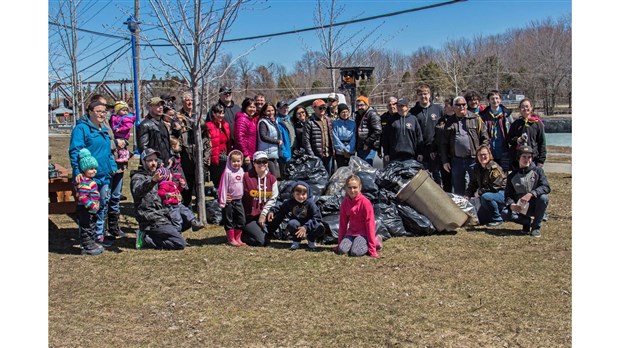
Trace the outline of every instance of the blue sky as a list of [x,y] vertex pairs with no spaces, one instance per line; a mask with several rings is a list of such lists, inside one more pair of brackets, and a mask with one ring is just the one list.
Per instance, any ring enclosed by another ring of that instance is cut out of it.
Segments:
[[[439,48],[448,40],[504,33],[508,29],[523,27],[536,20],[572,15],[571,0],[537,1],[505,1],[471,0],[451,5],[360,23],[348,25],[344,31],[351,33],[361,31],[361,35],[368,35],[370,30],[380,26],[375,37],[381,35],[374,46],[409,54],[423,46]],[[313,18],[316,5],[314,0],[270,0],[241,12],[227,38],[231,39],[311,27],[315,26]],[[307,49],[316,50],[321,49],[315,32],[303,33],[274,37],[259,45],[247,58],[256,66],[276,62],[285,66],[290,74],[295,63]],[[121,36],[128,36],[128,31],[123,23],[133,11],[133,1],[100,1],[84,17],[90,20],[81,24],[79,28]],[[350,1],[337,1],[345,9],[337,21],[343,21],[414,8],[444,2],[440,1]],[[103,52],[112,52],[123,45],[130,46],[117,39],[100,37],[89,34],[79,34],[86,41],[93,39],[93,47],[101,47]],[[140,18],[144,35],[156,38],[155,20],[147,1],[142,1]],[[129,52],[115,63],[108,78],[131,78],[131,57]],[[264,40],[264,38],[222,45],[221,53],[231,53],[233,57],[244,53],[252,46]],[[150,78],[153,74],[162,75],[161,63],[152,60],[141,63],[142,78]],[[106,63],[100,63],[81,72],[84,80],[99,80],[103,74],[96,74]],[[100,54],[84,59],[79,66],[83,69],[100,59]],[[50,0],[49,4],[51,13],[58,2]],[[147,49],[142,48],[144,58],[150,54]],[[53,43],[56,39],[51,35],[48,40]]]

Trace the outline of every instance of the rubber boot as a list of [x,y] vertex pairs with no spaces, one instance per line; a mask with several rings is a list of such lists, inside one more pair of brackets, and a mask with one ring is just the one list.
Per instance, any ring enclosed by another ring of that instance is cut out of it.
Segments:
[[235,236],[235,230],[228,230],[227,232],[226,230],[227,241],[228,239],[228,244],[229,244],[236,247],[240,247],[241,245],[236,241]]
[[116,237],[123,238],[127,237],[127,234],[121,230],[118,221],[119,223],[119,215],[121,214],[113,213],[108,213],[108,231],[110,235]]
[[241,241],[242,230],[238,229],[234,230],[234,237],[236,242],[241,246],[246,246],[247,244]]

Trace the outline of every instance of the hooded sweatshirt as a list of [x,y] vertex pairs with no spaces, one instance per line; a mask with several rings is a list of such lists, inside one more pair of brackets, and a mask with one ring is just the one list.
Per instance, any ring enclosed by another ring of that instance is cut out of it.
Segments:
[[386,136],[383,138],[384,144],[384,149],[390,157],[392,159],[411,156],[411,158],[421,153],[423,142],[423,135],[417,118],[409,113],[407,113],[404,117],[399,114],[397,114],[390,119],[386,132]]
[[312,199],[311,190],[308,184],[302,181],[298,181],[294,183],[293,188],[299,185],[304,186],[308,192],[306,200],[302,202],[298,202],[294,197],[292,192],[290,198],[284,201],[282,205],[278,206],[274,206],[270,209],[274,214],[274,221],[282,221],[287,216],[291,219],[295,219],[300,222],[301,226],[305,227],[307,231],[314,231],[321,225],[321,216],[320,211]]
[[338,245],[342,239],[349,236],[353,237],[357,236],[361,236],[365,237],[368,243],[368,249],[370,256],[377,256],[376,245],[376,237],[375,233],[376,228],[374,210],[372,205],[368,199],[361,192],[352,200],[347,194],[341,203],[338,236]]
[[218,199],[220,207],[225,207],[226,203],[227,195],[231,195],[232,200],[238,200],[242,198],[243,194],[243,183],[244,171],[242,167],[235,169],[231,167],[231,156],[236,155],[240,156],[243,164],[243,155],[241,151],[237,150],[233,150],[228,154],[226,167],[221,177],[218,189]]
[[270,208],[275,204],[278,194],[278,187],[276,178],[268,172],[267,173],[264,178],[259,178],[255,168],[251,168],[249,172],[245,173],[243,177],[243,188],[244,192],[242,201],[247,220],[256,219],[261,215],[265,215],[266,216]]

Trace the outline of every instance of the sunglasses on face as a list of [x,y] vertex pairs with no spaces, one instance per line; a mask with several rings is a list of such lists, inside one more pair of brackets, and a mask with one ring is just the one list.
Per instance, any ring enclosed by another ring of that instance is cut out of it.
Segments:
[[257,160],[253,162],[260,165],[262,165],[267,164],[268,162],[268,160],[260,159],[262,160]]
[[326,107],[325,106],[321,106],[317,108],[320,110],[326,110]]
[[460,103],[458,103],[453,105],[456,107],[464,107],[468,104]]

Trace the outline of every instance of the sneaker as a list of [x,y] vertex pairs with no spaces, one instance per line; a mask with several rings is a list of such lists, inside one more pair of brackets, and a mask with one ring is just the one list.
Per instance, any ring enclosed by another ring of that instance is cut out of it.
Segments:
[[317,250],[317,246],[315,241],[308,241],[308,247],[309,251],[315,251]]
[[489,223],[485,226],[488,227],[497,227],[502,225],[503,223],[503,221],[494,221]]
[[291,250],[298,250],[300,247],[300,243],[294,241],[291,246],[290,249]]
[[542,220],[546,222],[547,220],[548,222],[549,217],[547,212],[545,212],[543,216],[543,219]]
[[199,230],[203,228],[204,228],[204,224],[196,219],[195,219],[191,221],[191,227],[194,232]]
[[85,249],[85,248],[81,250],[81,255],[88,255],[92,256],[101,255],[99,254],[103,253],[104,249],[102,246],[96,243],[93,244],[95,245],[91,248]]
[[536,229],[532,229],[531,234],[532,237],[541,237],[541,232],[540,228],[534,228]]
[[144,247],[144,232],[138,229],[137,231],[136,229],[136,249],[140,250],[141,249]]

